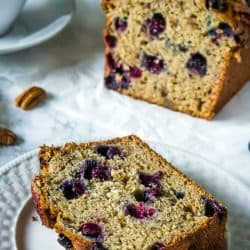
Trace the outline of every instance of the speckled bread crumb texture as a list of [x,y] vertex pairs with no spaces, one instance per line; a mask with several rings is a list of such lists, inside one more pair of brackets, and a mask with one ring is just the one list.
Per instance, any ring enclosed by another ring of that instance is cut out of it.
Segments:
[[[106,46],[105,53],[106,58],[105,75],[105,83],[106,87],[127,95],[179,111],[188,113],[194,116],[210,119],[216,114],[216,105],[223,99],[225,103],[250,77],[249,68],[250,62],[243,60],[239,63],[241,71],[244,75],[244,80],[240,76],[228,84],[228,68],[238,74],[230,65],[235,58],[240,55],[242,48],[248,47],[249,39],[249,25],[240,21],[235,11],[237,4],[243,5],[241,1],[225,1],[221,0],[215,1],[208,0],[182,1],[166,0],[152,1],[134,1],[126,0],[107,1],[103,0],[103,4],[106,14],[106,25],[104,36]],[[225,87],[230,96],[223,96],[222,91]],[[250,14],[244,13],[244,17],[248,15],[250,21]],[[248,8],[245,2],[244,9]],[[244,51],[249,54],[250,50]]]
[[[162,158],[136,136],[130,136],[106,141],[82,144],[71,143],[59,148],[45,146],[41,148],[40,157],[42,164],[42,170],[32,183],[32,189],[35,206],[44,224],[67,236],[72,242],[74,249],[96,249],[93,244],[98,244],[105,249],[115,250],[122,249],[132,249],[145,250],[154,249],[154,244],[163,243],[166,249],[187,249],[191,246],[201,245],[198,249],[224,249],[225,238],[226,210],[209,194]],[[91,233],[93,226],[98,233],[94,237]]]

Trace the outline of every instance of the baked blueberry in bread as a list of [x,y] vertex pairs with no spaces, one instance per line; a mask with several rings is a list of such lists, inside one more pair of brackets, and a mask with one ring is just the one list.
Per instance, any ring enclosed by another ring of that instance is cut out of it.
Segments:
[[106,47],[105,52],[106,59],[105,74],[105,83],[106,87],[127,95],[202,118],[211,119],[250,78],[250,2],[245,0],[145,0],[103,0],[103,8],[106,14],[106,26],[104,34]]
[[42,147],[39,153],[41,172],[35,177],[32,183],[32,192],[34,205],[44,225],[54,229],[59,235],[58,242],[67,249],[82,250],[172,250],[189,250],[193,249],[206,250],[219,250],[226,249],[226,232],[227,210],[208,193],[171,165],[135,135],[111,140],[80,144],[70,143],[62,147]]

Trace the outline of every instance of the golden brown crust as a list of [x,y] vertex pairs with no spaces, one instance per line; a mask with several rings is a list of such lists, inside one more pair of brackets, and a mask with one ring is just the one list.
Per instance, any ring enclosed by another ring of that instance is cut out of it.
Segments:
[[38,213],[41,219],[43,225],[44,225],[50,228],[53,228],[56,222],[57,211],[46,203],[44,195],[41,192],[40,188],[39,188],[42,184],[42,177],[41,179],[39,175],[37,176],[36,176],[32,182],[31,189],[33,203],[34,207]]
[[249,71],[250,65],[249,66],[250,58],[250,45],[248,46],[240,49],[239,53],[241,60],[240,64],[237,60],[237,58],[232,56],[229,61],[227,66],[226,66],[222,76],[221,87],[216,104],[214,108],[213,114],[217,113],[237,92],[241,89],[250,78],[250,69]]
[[50,211],[46,212],[47,210],[45,204],[43,204],[43,203],[40,198],[41,198],[39,193],[36,190],[35,186],[36,180],[33,180],[33,182],[31,188],[32,198],[34,207],[39,215],[41,219],[43,225],[44,225],[51,228],[52,226],[53,228],[54,223],[52,223],[52,217],[49,212]]
[[227,242],[225,234],[226,220],[226,218],[223,222],[219,223],[217,222],[216,218],[213,218],[209,223],[205,225],[197,231],[195,232],[191,235],[185,236],[184,239],[179,239],[173,242],[171,246],[167,247],[166,250],[209,250],[226,250],[227,248]]
[[48,166],[48,164],[50,160],[60,149],[59,147],[53,147],[55,146],[49,147],[48,147],[44,145],[40,149],[39,156],[40,168],[42,169]]
[[[166,250],[190,250],[194,249],[205,250],[226,250],[226,236],[225,231],[227,220],[227,215],[220,221],[215,213],[215,215],[209,218],[208,222],[203,224],[198,230],[191,232],[180,237],[175,237],[172,242]],[[34,206],[41,218],[43,225],[55,229],[57,233],[62,233],[71,240],[75,250],[91,250],[91,242],[66,230],[56,219],[60,212],[46,203],[45,196],[42,192],[42,177],[39,173],[32,182],[32,194]],[[55,154],[59,152],[65,154],[72,152],[77,147],[88,148],[98,144],[114,144],[121,141],[125,142],[129,142],[133,141],[140,144],[148,149],[152,155],[152,157],[156,157],[158,161],[164,165],[169,164],[163,157],[151,149],[148,144],[144,142],[138,137],[134,135],[130,135],[130,136],[103,141],[94,142],[78,144],[73,143],[69,143],[62,147],[53,147],[42,146],[40,152],[39,157],[42,161],[41,167],[44,171],[44,159],[48,163]],[[171,165],[168,167],[170,167],[189,183],[189,184],[193,186],[206,196],[207,198],[212,199],[212,196],[177,169]]]

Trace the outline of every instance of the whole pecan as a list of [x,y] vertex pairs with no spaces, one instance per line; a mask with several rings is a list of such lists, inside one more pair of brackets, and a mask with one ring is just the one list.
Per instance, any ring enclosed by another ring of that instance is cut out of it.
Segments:
[[6,128],[0,127],[0,145],[13,145],[16,141],[17,137],[14,132],[13,132],[10,130]]
[[45,90],[39,87],[33,86],[26,90],[15,99],[15,104],[16,106],[21,108],[24,110],[29,110],[35,107],[36,106],[45,99],[46,95],[47,95]]

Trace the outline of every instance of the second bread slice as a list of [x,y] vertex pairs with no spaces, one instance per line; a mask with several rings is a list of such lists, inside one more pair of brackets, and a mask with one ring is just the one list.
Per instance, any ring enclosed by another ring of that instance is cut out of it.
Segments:
[[41,171],[35,178],[32,184],[33,201],[44,225],[55,229],[60,235],[59,242],[69,249],[82,250],[99,250],[103,249],[116,250],[161,250],[165,249],[192,250],[196,249],[203,250],[219,250],[226,249],[225,229],[227,218],[227,210],[209,194],[172,166],[135,135],[106,141],[80,144],[69,143],[62,147],[42,147],[40,153]]

